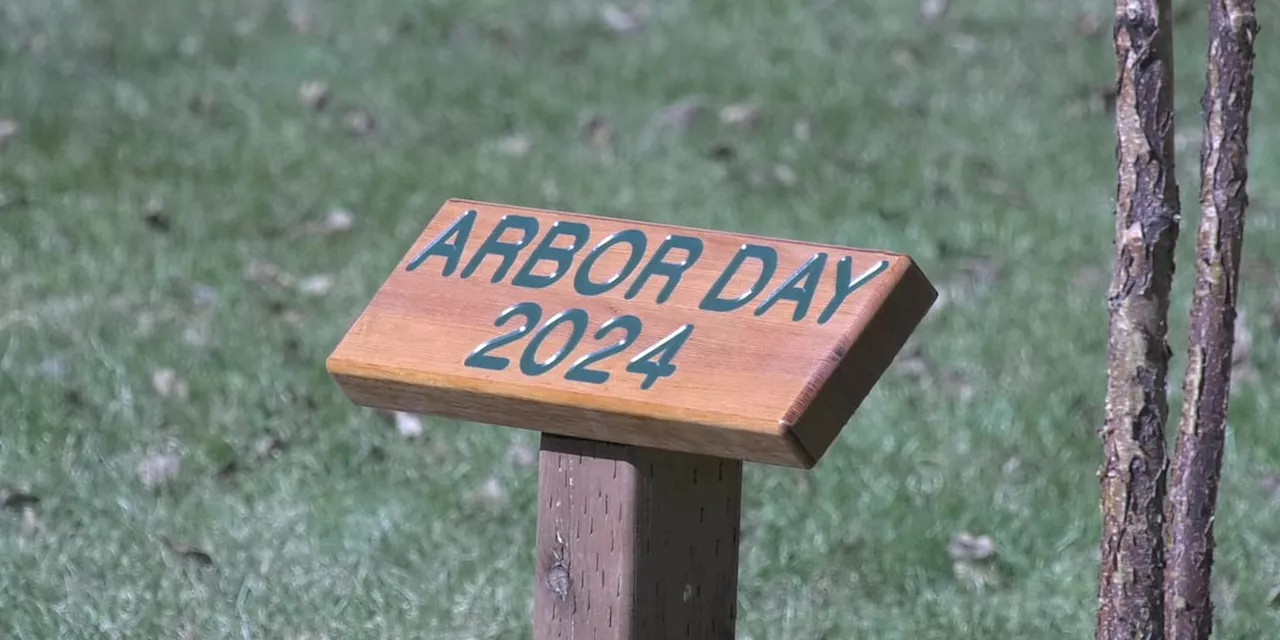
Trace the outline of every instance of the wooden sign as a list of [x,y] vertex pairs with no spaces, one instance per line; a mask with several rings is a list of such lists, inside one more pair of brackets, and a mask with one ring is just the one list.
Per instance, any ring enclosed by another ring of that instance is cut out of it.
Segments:
[[542,431],[549,434],[796,467],[814,466],[931,306],[937,292],[906,255],[452,199],[441,208],[327,360],[328,369],[347,395],[358,404]]

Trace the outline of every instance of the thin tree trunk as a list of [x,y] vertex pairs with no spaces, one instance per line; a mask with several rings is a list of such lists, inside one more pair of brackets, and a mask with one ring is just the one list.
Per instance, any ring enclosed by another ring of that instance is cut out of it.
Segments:
[[1101,480],[1102,534],[1097,639],[1163,639],[1163,504],[1165,489],[1164,428],[1167,416],[1167,375],[1170,352],[1167,342],[1167,315],[1180,217],[1173,148],[1174,135],[1172,41],[1169,0],[1117,0],[1114,33],[1117,66],[1116,134],[1117,140],[1116,266],[1109,294],[1110,326],[1106,415],[1102,436],[1105,459]]
[[1226,429],[1236,314],[1238,272],[1247,204],[1246,195],[1248,119],[1253,93],[1253,43],[1257,30],[1253,0],[1209,0],[1210,35],[1205,92],[1202,101],[1204,124],[1201,157],[1200,221],[1188,362],[1184,384],[1185,395],[1170,483],[1167,546],[1169,563],[1165,597],[1167,637],[1174,640],[1207,640],[1212,632],[1213,614],[1210,583],[1214,546],[1213,525]]

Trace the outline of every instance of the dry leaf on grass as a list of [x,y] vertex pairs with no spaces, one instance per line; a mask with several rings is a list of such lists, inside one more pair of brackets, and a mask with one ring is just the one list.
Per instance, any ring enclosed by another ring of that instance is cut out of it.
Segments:
[[309,296],[323,296],[328,294],[332,289],[335,283],[333,276],[325,274],[319,274],[303,278],[298,284],[298,289],[300,293]]
[[908,345],[894,362],[892,366],[895,371],[908,378],[921,387],[932,390],[939,390],[965,403],[975,395],[975,388],[964,375],[954,370],[944,368],[928,356],[919,345],[913,343]]
[[237,37],[244,38],[251,36],[261,28],[261,15],[250,15],[235,21],[232,26],[232,31]]
[[61,379],[66,374],[68,367],[64,358],[56,356],[52,356],[43,360],[38,367],[39,373],[43,376],[54,379]]
[[277,458],[283,451],[285,447],[285,441],[275,435],[262,437],[254,444],[254,454],[259,458]]
[[355,216],[351,211],[341,208],[334,208],[329,211],[323,220],[313,221],[302,226],[292,234],[293,238],[309,235],[328,236],[348,232],[354,227]]
[[27,509],[35,506],[40,503],[40,498],[32,493],[12,488],[0,487],[0,507],[18,511]]
[[899,356],[892,365],[897,372],[920,383],[927,381],[932,374],[932,369],[936,366],[917,345],[909,348],[904,348]]
[[757,106],[744,103],[727,105],[721,109],[719,115],[721,122],[731,126],[751,127],[757,123],[762,113],[761,109]]
[[323,81],[316,80],[304,83],[299,90],[299,98],[302,103],[309,108],[319,111],[324,109],[330,104],[331,94],[329,86]]
[[262,285],[267,285],[290,289],[294,282],[294,278],[275,264],[259,259],[252,259],[245,269],[245,278],[250,281]]
[[227,462],[215,472],[215,478],[222,481],[231,481],[242,469],[238,461],[234,460],[231,460]]
[[940,376],[941,389],[947,394],[955,397],[964,402],[970,401],[975,393],[975,387],[961,374],[951,369],[943,370]]
[[890,53],[890,60],[898,67],[904,70],[914,70],[919,65],[917,56],[913,50],[907,47],[894,47]]
[[707,152],[708,157],[719,162],[732,162],[737,156],[737,151],[735,146],[727,142],[718,142],[710,147]]
[[290,309],[283,312],[282,316],[282,320],[288,324],[295,327],[301,327],[306,319],[306,316],[296,309]]
[[0,148],[2,148],[8,141],[16,136],[20,130],[18,123],[10,119],[0,118]]
[[190,34],[183,37],[179,44],[179,50],[186,58],[194,57],[200,53],[203,46],[203,42],[200,36],[194,34]]
[[516,133],[505,137],[497,141],[497,148],[501,153],[510,157],[517,158],[525,156],[531,149],[532,143],[528,136]]
[[557,202],[559,198],[559,190],[555,180],[548,178],[542,181],[540,185],[540,190],[542,197],[547,204],[551,205]]
[[1000,262],[990,256],[974,256],[964,260],[957,271],[957,275],[940,286],[935,309],[954,303],[964,303],[983,293],[993,285],[1002,277],[1004,270]]
[[363,109],[357,108],[351,108],[346,111],[343,117],[343,125],[352,135],[363,136],[370,134],[377,129],[377,123],[374,117],[370,113]]
[[954,50],[959,54],[966,57],[970,56],[977,52],[982,42],[979,38],[971,34],[961,33],[955,33],[949,38],[949,42]]
[[424,431],[421,419],[416,415],[410,413],[400,412],[395,412],[395,423],[397,430],[401,436],[412,439],[421,437]]
[[643,25],[643,17],[638,10],[624,10],[613,4],[608,4],[600,9],[600,18],[603,24],[612,31],[619,34],[627,34],[638,30]]
[[139,479],[146,488],[154,489],[166,484],[176,478],[180,472],[181,466],[181,458],[179,454],[172,452],[161,452],[147,455],[135,466],[135,471]]
[[976,536],[967,532],[962,532],[954,535],[948,546],[948,553],[952,561],[953,572],[957,580],[979,590],[999,585],[999,572],[996,560],[996,549],[993,540],[986,535]]
[[147,204],[143,212],[143,218],[149,228],[160,233],[165,233],[169,232],[171,228],[171,224],[162,202],[157,198],[153,198]]
[[164,537],[162,541],[168,550],[182,558],[204,567],[211,567],[215,564],[211,555],[205,551],[189,545]]
[[375,31],[374,35],[375,41],[382,45],[390,44],[394,39],[394,33],[392,29],[385,25],[380,25]]
[[953,536],[948,546],[948,553],[953,561],[965,561],[988,560],[993,559],[997,553],[994,542],[990,537],[985,535],[977,536],[967,532],[961,532]]
[[350,211],[341,208],[334,209],[329,212],[320,228],[323,233],[331,234],[349,231],[353,228],[355,217]]
[[583,136],[593,149],[600,152],[608,151],[612,148],[614,133],[610,124],[603,116],[595,115],[583,126]]
[[300,34],[306,34],[311,32],[314,26],[314,12],[309,3],[303,0],[294,0],[290,5],[287,12],[287,19],[295,31]]
[[0,213],[12,207],[25,207],[31,203],[30,199],[27,194],[21,191],[8,193],[0,191]]
[[1191,131],[1182,130],[1175,133],[1174,138],[1175,153],[1185,153],[1193,149],[1200,149],[1202,133],[1199,130]]
[[921,16],[927,21],[935,21],[941,19],[947,11],[950,5],[949,0],[921,0],[920,9]]
[[259,259],[255,259],[250,262],[245,271],[246,280],[262,285],[288,289],[296,287],[298,292],[307,296],[320,296],[327,295],[332,289],[336,282],[335,278],[328,274],[318,274],[305,277],[299,280],[276,265]]
[[779,185],[786,187],[790,187],[795,186],[798,182],[798,176],[792,168],[784,164],[779,164],[774,166],[774,177]]
[[1004,475],[1011,476],[1017,473],[1022,468],[1022,460],[1015,456],[1009,458],[1003,463],[1001,468]]
[[1280,473],[1264,473],[1257,481],[1259,487],[1270,494],[1271,500],[1280,501]]
[[404,17],[395,22],[393,25],[381,25],[375,29],[375,40],[380,44],[384,45],[389,44],[399,37],[408,35],[414,31],[415,25],[411,19]]
[[471,503],[477,503],[491,506],[495,506],[502,502],[506,496],[506,492],[500,481],[495,477],[490,476],[480,486],[475,488],[467,494],[466,500]]
[[783,164],[777,164],[769,169],[759,168],[752,170],[747,177],[748,182],[753,188],[764,189],[780,187],[785,188],[790,188],[798,184],[799,178],[795,171],[790,166]]
[[1032,200],[1019,188],[1007,180],[992,172],[984,172],[978,181],[983,190],[1021,209],[1028,209],[1032,204]]
[[211,329],[206,325],[189,326],[183,330],[182,337],[182,341],[189,346],[198,347],[202,347],[208,344],[210,340],[210,333]]
[[27,52],[38,55],[44,52],[48,44],[48,38],[45,34],[39,33],[30,34],[22,44],[19,49]]
[[1077,270],[1071,279],[1071,283],[1074,287],[1082,289],[1089,289],[1099,287],[1106,283],[1107,275],[1106,271],[1102,267],[1096,266],[1085,266]]
[[656,128],[683,131],[698,117],[705,111],[706,106],[702,96],[692,95],[683,98],[665,107],[654,115],[653,124]]
[[169,368],[162,368],[152,372],[152,386],[157,394],[164,398],[172,397],[185,400],[189,394],[189,388],[187,382],[178,376],[174,370]]
[[207,115],[213,113],[217,107],[217,103],[213,97],[206,94],[197,94],[190,97],[187,103],[187,109],[191,114],[199,116]]
[[996,564],[990,563],[954,562],[952,567],[954,576],[960,582],[979,591],[1000,586],[1000,576]]
[[810,121],[806,118],[801,118],[796,120],[793,126],[793,137],[800,142],[808,142],[811,137],[811,126]]
[[44,530],[43,524],[39,518],[34,507],[28,507],[23,510],[23,518],[21,530],[22,535],[29,538],[34,536]]
[[527,443],[521,441],[514,443],[508,451],[507,458],[510,462],[518,466],[529,466],[535,464],[538,459],[538,450]]
[[489,477],[479,489],[479,496],[484,499],[495,502],[502,500],[505,496],[506,492],[499,480],[495,477]]

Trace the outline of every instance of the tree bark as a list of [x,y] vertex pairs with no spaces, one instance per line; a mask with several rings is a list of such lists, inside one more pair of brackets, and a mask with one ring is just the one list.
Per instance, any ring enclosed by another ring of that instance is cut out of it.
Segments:
[[1201,156],[1200,204],[1202,211],[1197,247],[1196,280],[1192,306],[1188,364],[1184,384],[1185,394],[1170,482],[1167,543],[1169,565],[1165,596],[1167,638],[1175,640],[1207,640],[1212,632],[1213,613],[1210,582],[1214,547],[1213,526],[1226,430],[1236,313],[1238,276],[1246,208],[1248,118],[1252,100],[1254,51],[1253,44],[1257,31],[1253,0],[1209,0],[1210,35],[1205,90],[1202,101],[1204,123]]
[[1101,475],[1102,536],[1097,639],[1163,639],[1163,505],[1165,490],[1164,426],[1167,418],[1167,375],[1170,352],[1167,342],[1167,315],[1180,217],[1173,148],[1174,131],[1172,41],[1169,0],[1116,0],[1114,36],[1117,65],[1116,133],[1117,141],[1116,265],[1109,294],[1110,325],[1106,414],[1102,437],[1105,460]]

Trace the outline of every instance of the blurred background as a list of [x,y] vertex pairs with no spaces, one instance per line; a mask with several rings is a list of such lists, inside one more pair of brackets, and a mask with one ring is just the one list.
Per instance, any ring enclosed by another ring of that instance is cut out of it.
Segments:
[[[814,472],[749,465],[745,488],[738,637],[758,639],[1089,637],[1094,622],[1099,531],[1098,492],[1114,191],[1112,5],[1104,0],[680,0],[608,3],[594,0],[5,0],[0,18],[0,636],[16,638],[528,638],[533,588],[537,434],[360,409],[346,400],[325,373],[324,358],[445,199],[461,197],[911,253],[942,292],[935,309]],[[1275,418],[1280,338],[1280,45],[1264,15],[1258,60],[1239,334],[1215,577],[1219,638],[1270,638],[1280,626],[1280,438]],[[1175,0],[1178,154],[1185,217],[1172,319],[1174,420],[1179,406],[1195,227],[1206,14],[1201,1]]]

